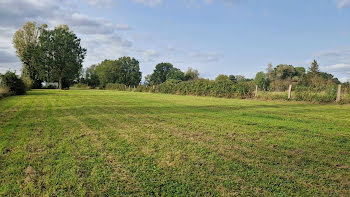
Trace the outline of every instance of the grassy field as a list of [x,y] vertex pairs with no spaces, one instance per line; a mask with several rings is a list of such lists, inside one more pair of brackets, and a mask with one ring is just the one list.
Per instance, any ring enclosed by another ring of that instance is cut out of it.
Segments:
[[10,97],[0,100],[0,195],[40,195],[61,196],[65,195],[78,196],[113,195],[200,195],[215,196],[219,195],[304,196],[350,196],[350,105],[322,105],[291,102],[227,99],[156,94],[93,90],[34,90],[23,96]]

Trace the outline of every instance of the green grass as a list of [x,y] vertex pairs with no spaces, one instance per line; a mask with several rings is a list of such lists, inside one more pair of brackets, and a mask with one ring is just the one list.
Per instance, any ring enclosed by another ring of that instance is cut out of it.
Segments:
[[5,98],[0,101],[0,195],[62,196],[165,195],[187,196],[192,195],[216,196],[220,195],[257,196],[350,196],[350,105],[322,105],[294,102],[227,99],[143,93],[91,90],[33,90],[26,95]]

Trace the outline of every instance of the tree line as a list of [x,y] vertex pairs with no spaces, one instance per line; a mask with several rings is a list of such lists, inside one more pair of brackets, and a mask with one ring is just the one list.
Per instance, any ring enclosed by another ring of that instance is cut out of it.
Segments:
[[310,66],[307,71],[304,67],[295,67],[291,65],[283,64],[278,65],[274,68],[271,63],[268,66],[265,73],[261,71],[257,73],[254,80],[256,84],[261,90],[280,91],[286,91],[288,87],[291,83],[294,86],[307,87],[313,90],[320,91],[333,86],[341,82],[331,74],[325,72],[321,72],[318,63],[315,59]]
[[[83,70],[80,76],[79,83],[85,84],[90,87],[94,88],[98,87],[105,88],[107,84],[112,83],[121,84],[134,87],[140,85],[142,77],[142,73],[140,72],[139,61],[134,58],[128,57],[122,57],[116,60],[105,60],[98,64],[97,65],[93,65]],[[199,74],[198,70],[188,68],[187,72],[183,72],[179,69],[175,67],[170,63],[160,63],[156,65],[156,66],[152,74],[145,76],[145,81],[142,83],[147,86],[150,85],[157,85],[165,82],[170,80],[181,81],[195,80],[199,78]]]
[[[86,49],[81,46],[81,39],[66,25],[60,25],[50,30],[46,24],[37,27],[36,22],[27,22],[13,35],[13,42],[17,55],[23,64],[21,78],[27,87],[36,88],[42,88],[42,82],[57,82],[60,89],[67,88],[76,83],[84,84],[92,88],[104,88],[109,84],[121,84],[134,87],[141,84],[142,74],[140,70],[140,65],[138,60],[132,57],[121,57],[115,60],[106,60],[85,69],[81,66],[86,55]],[[266,72],[261,71],[257,73],[254,79],[249,79],[239,75],[218,75],[215,80],[201,79],[198,70],[190,68],[184,72],[170,63],[164,62],[157,64],[154,69],[152,74],[146,75],[143,82],[143,86],[158,86],[162,84],[175,84],[188,81],[193,81],[202,80],[200,87],[205,86],[211,81],[216,83],[215,88],[220,88],[224,89],[228,86],[235,85],[244,89],[249,86],[257,85],[261,90],[270,91],[285,91],[290,84],[318,91],[324,90],[341,82],[332,75],[328,73],[320,71],[318,63],[315,59],[307,70],[303,67],[296,67],[286,64],[280,64],[275,67],[270,63],[267,67]],[[247,86],[241,85],[244,83],[248,84]],[[210,87],[215,86],[211,83]]]

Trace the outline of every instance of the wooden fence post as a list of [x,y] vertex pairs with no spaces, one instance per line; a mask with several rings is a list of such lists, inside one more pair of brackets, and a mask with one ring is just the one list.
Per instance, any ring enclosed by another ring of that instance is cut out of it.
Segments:
[[255,93],[255,97],[259,96],[258,95],[258,85],[256,85]]
[[290,83],[288,93],[288,99],[291,99],[291,95],[292,85]]
[[339,84],[338,87],[337,96],[336,101],[337,103],[340,102],[341,98],[341,84]]

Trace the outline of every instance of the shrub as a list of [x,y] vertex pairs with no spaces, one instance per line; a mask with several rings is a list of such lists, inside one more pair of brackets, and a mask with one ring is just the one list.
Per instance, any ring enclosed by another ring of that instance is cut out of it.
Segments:
[[24,83],[15,73],[15,72],[8,71],[3,75],[1,75],[1,85],[2,87],[6,87],[10,90],[8,91],[16,95],[22,95],[26,93],[26,87]]
[[326,94],[326,102],[331,102],[335,100],[336,100],[337,94],[337,87],[329,87],[328,89],[327,87]]
[[111,83],[107,83],[105,89],[108,90],[118,90],[123,91],[127,90],[127,87],[123,84]]
[[249,84],[249,82],[239,81],[235,86],[235,91],[237,95],[238,96],[244,98],[251,97],[252,95],[252,84]]
[[333,102],[336,100],[337,92],[337,87],[335,86],[331,86],[326,89],[326,91],[320,92],[322,91],[317,91],[317,89],[314,89],[310,87],[301,86],[297,86],[295,92],[296,100],[299,101],[305,101],[323,103]]
[[0,87],[0,99],[1,99],[5,97],[10,96],[14,93],[11,93],[7,87]]
[[90,89],[90,87],[86,84],[80,83],[78,83],[73,86],[74,88],[85,89]]
[[33,81],[31,80],[29,76],[25,75],[24,76],[22,72],[21,80],[24,82],[26,89],[26,90],[30,90],[31,89],[33,85]]

